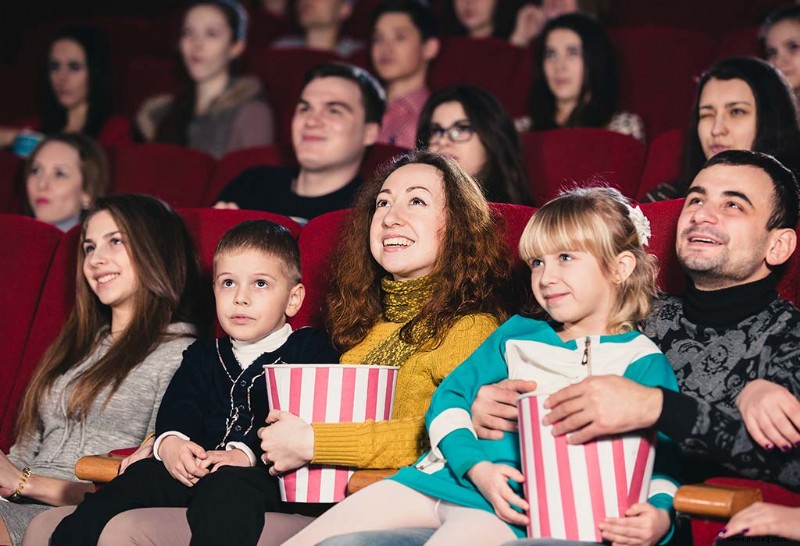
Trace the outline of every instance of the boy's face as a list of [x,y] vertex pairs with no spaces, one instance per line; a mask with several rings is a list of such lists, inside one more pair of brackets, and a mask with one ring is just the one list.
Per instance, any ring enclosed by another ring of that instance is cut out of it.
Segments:
[[396,81],[408,79],[426,71],[428,64],[438,51],[438,42],[433,39],[423,41],[421,33],[408,14],[399,12],[389,12],[380,16],[376,22],[372,38],[371,55],[373,64],[380,78],[390,84]]
[[225,332],[236,340],[252,342],[260,340],[283,326],[287,317],[294,316],[301,307],[304,296],[304,288],[302,284],[295,284],[286,274],[282,261],[275,256],[251,249],[245,249],[240,251],[221,253],[215,260],[214,292],[218,320]]

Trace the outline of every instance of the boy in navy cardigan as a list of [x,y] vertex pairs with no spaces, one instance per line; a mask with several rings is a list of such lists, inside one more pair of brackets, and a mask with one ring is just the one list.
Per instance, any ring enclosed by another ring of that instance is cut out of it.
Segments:
[[300,281],[299,246],[285,227],[262,220],[241,223],[224,234],[215,251],[213,284],[218,321],[227,335],[217,339],[198,340],[185,351],[182,363],[163,397],[156,423],[155,457],[132,464],[121,476],[85,499],[72,515],[62,520],[51,540],[52,545],[80,545],[96,543],[106,523],[117,514],[130,509],[148,507],[188,507],[187,518],[192,531],[192,544],[256,544],[262,530],[265,512],[280,510],[280,498],[276,478],[270,476],[261,459],[257,432],[269,412],[263,365],[279,363],[338,363],[338,355],[323,332],[310,328],[292,329],[287,320],[299,311],[306,291]]

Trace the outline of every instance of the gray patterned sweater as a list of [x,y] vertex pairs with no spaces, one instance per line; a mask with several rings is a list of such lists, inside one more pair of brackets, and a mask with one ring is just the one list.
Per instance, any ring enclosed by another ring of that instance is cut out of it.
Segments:
[[800,399],[800,309],[778,297],[774,289],[775,279],[769,277],[755,283],[716,292],[701,292],[691,289],[685,298],[668,297],[660,302],[653,316],[645,326],[644,332],[658,344],[673,366],[680,386],[680,393],[664,392],[664,404],[657,428],[678,442],[687,458],[684,466],[694,470],[712,461],[747,477],[775,482],[794,490],[800,489],[800,455],[794,450],[784,453],[777,449],[768,452],[751,439],[736,406],[736,399],[748,381],[760,378],[782,385]]
[[75,481],[74,470],[75,463],[83,455],[106,453],[111,449],[138,445],[148,433],[154,431],[157,412],[162,397],[174,373],[180,364],[183,352],[194,340],[192,326],[185,323],[177,323],[170,326],[169,333],[179,335],[162,342],[135,368],[130,372],[112,398],[108,398],[109,387],[99,394],[86,419],[81,422],[66,416],[66,402],[71,391],[70,382],[97,361],[110,348],[110,338],[103,339],[92,355],[79,365],[60,376],[41,406],[41,422],[37,432],[18,439],[9,451],[9,460],[19,468],[29,466],[33,473],[54,478]]

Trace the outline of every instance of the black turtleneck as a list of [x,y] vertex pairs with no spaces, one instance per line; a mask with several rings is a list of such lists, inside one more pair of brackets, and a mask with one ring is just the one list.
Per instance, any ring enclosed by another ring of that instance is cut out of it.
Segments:
[[763,279],[749,283],[719,290],[705,291],[699,290],[690,281],[688,290],[683,299],[685,318],[698,325],[716,328],[736,325],[748,316],[756,315],[762,311],[778,297],[776,287],[778,283],[778,276],[772,273]]

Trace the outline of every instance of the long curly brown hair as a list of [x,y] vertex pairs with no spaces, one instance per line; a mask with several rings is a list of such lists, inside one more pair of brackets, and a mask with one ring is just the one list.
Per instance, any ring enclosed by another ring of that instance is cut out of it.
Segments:
[[[341,242],[333,257],[331,291],[326,299],[326,325],[336,347],[344,352],[362,341],[373,326],[383,318],[381,279],[389,274],[373,258],[369,245],[369,234],[377,196],[385,181],[392,173],[406,165],[415,164],[429,165],[440,171],[444,189],[446,217],[439,255],[430,276],[434,286],[432,295],[416,317],[402,327],[400,334],[403,341],[426,349],[435,348],[442,342],[447,332],[458,319],[469,314],[486,313],[502,321],[507,319],[511,296],[511,255],[503,241],[503,231],[499,228],[477,183],[452,160],[431,152],[415,151],[398,157],[379,174],[362,187],[341,237]],[[422,325],[428,333],[425,337],[416,334]]]

